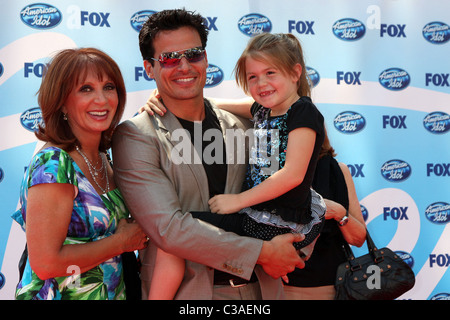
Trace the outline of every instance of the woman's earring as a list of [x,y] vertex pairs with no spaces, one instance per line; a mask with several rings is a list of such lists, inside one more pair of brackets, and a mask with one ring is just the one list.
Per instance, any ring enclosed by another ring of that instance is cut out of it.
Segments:
[[68,114],[63,113],[63,118],[66,122],[68,120],[67,115]]

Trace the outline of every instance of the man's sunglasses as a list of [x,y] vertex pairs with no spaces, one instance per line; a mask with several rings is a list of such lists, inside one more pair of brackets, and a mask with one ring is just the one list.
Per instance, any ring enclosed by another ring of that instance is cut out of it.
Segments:
[[151,58],[153,60],[160,62],[161,67],[165,68],[169,68],[177,66],[180,64],[182,58],[184,57],[191,63],[197,62],[202,60],[205,56],[205,50],[201,47],[192,48],[178,51],[162,53],[159,57],[159,59]]

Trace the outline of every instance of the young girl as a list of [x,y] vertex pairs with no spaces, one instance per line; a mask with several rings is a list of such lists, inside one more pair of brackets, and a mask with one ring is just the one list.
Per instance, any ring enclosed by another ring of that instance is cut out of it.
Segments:
[[[297,232],[305,235],[305,240],[293,244],[302,254],[309,257],[324,222],[325,205],[321,196],[311,189],[311,185],[320,149],[324,139],[324,118],[309,98],[310,90],[302,49],[298,40],[292,34],[261,34],[251,39],[236,65],[236,80],[246,93],[250,93],[255,101],[253,105],[243,108],[241,104],[229,104],[220,107],[237,115],[254,119],[254,134],[267,140],[267,144],[253,144],[250,156],[250,161],[242,192],[238,194],[223,194],[214,196],[209,202],[211,212],[192,212],[192,216],[211,223],[228,231],[265,240],[269,240],[277,235],[289,232]],[[182,279],[184,271],[184,261],[160,250],[153,280],[160,281],[159,277],[164,274],[164,288],[168,289],[167,282],[171,279]],[[158,286],[153,283],[149,298],[167,299],[175,296],[176,290],[166,297]],[[167,264],[160,256],[175,261],[170,268],[179,268],[178,276],[168,275]],[[273,166],[273,156],[276,156],[278,170],[270,171]],[[161,273],[157,272],[159,263]]]

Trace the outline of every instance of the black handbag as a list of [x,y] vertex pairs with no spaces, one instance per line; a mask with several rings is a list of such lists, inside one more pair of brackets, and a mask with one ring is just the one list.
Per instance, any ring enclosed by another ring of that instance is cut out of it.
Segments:
[[335,300],[393,300],[409,290],[414,286],[415,280],[415,276],[411,268],[398,256],[388,248],[377,249],[367,230],[366,231],[366,240],[369,253],[359,257],[355,258],[349,244],[345,241],[343,246],[348,261],[339,265],[337,270],[335,286],[336,292]]

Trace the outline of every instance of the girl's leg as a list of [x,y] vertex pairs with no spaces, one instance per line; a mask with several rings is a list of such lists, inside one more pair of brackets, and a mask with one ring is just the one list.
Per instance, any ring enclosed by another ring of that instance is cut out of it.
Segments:
[[148,297],[149,300],[172,300],[175,296],[184,276],[185,264],[185,260],[176,256],[169,254],[158,248],[157,253],[155,267],[150,285]]

